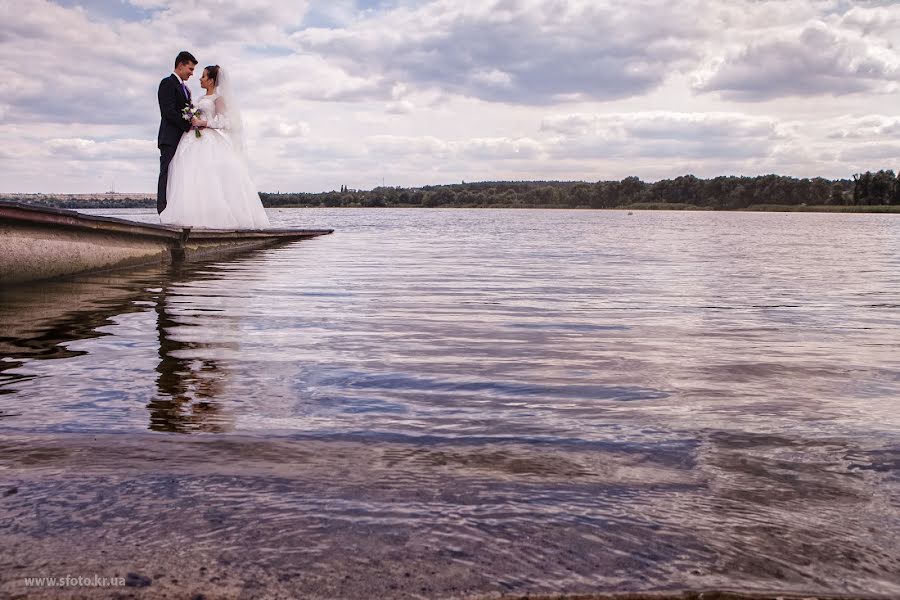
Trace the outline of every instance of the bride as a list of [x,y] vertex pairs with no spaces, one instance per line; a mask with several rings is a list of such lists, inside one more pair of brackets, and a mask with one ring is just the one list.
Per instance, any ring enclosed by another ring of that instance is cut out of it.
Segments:
[[242,123],[229,78],[224,69],[214,65],[205,67],[199,83],[207,93],[197,101],[201,129],[190,130],[183,134],[169,168],[166,195],[169,203],[159,216],[163,224],[201,228],[224,229],[258,229],[270,227],[269,221],[250,176],[244,155]]

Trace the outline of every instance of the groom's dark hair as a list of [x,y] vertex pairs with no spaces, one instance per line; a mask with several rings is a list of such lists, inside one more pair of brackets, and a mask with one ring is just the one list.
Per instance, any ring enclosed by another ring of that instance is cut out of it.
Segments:
[[197,59],[190,53],[186,51],[181,51],[177,56],[175,60],[175,66],[176,68],[180,65],[185,63],[196,64],[198,63]]

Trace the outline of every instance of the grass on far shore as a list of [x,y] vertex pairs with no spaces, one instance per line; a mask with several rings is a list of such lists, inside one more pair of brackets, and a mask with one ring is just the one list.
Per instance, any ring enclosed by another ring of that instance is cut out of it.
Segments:
[[[519,209],[532,209],[543,210],[550,209],[573,210],[673,210],[696,211],[739,212],[745,211],[758,212],[829,212],[852,213],[900,213],[900,205],[865,205],[851,206],[829,205],[782,205],[766,204],[752,205],[748,207],[735,209],[719,209],[685,203],[651,203],[647,202],[614,207],[607,209],[593,209],[587,206],[567,207],[532,206],[507,206],[503,205],[487,206],[464,206],[454,205],[439,207],[448,209],[457,208]],[[361,204],[356,204],[338,207],[324,207],[298,203],[290,203],[265,207],[274,209],[297,208],[367,208]],[[382,207],[369,207],[374,209],[387,208],[425,209],[427,208],[419,205],[389,205]]]
[[[900,213],[900,205],[792,205],[758,204],[738,209],[727,209],[727,211],[780,212],[829,212],[852,213]],[[631,210],[717,210],[712,208],[682,203],[637,203],[622,207],[618,209]]]
[[797,206],[775,205],[753,205],[743,210],[754,211],[800,212],[832,212],[855,213],[900,213],[900,205],[860,205],[856,206],[850,205],[827,205],[809,206],[801,205]]

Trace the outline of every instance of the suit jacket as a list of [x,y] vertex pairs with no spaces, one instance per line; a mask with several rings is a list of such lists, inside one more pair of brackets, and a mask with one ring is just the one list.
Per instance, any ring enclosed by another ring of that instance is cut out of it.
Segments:
[[180,79],[173,74],[159,82],[158,97],[161,119],[158,136],[158,147],[165,145],[177,146],[181,138],[182,133],[189,131],[191,127],[191,123],[183,118],[182,109],[190,104],[190,99],[185,95]]

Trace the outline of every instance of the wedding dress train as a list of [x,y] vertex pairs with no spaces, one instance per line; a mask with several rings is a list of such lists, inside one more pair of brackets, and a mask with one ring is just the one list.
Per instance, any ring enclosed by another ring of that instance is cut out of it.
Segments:
[[229,121],[226,107],[215,94],[201,97],[196,106],[201,112],[200,118],[207,120],[209,126],[202,130],[199,138],[193,129],[183,134],[169,168],[167,190],[168,205],[160,215],[162,224],[215,229],[259,229],[271,227],[244,159],[229,135]]

